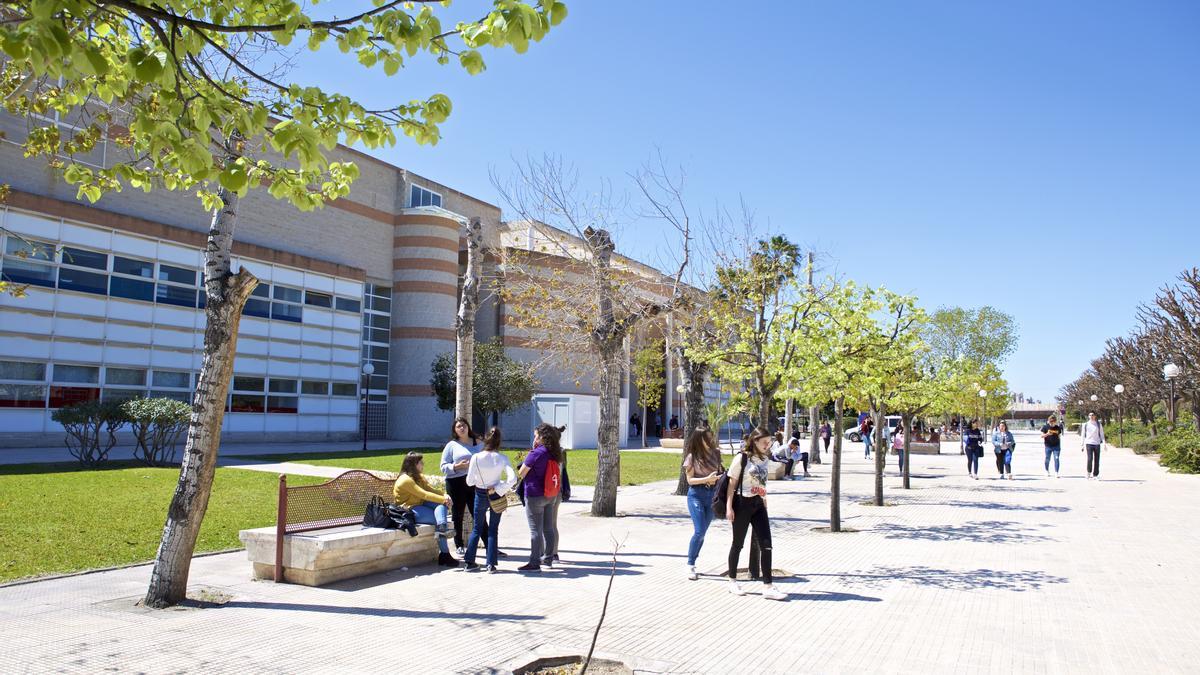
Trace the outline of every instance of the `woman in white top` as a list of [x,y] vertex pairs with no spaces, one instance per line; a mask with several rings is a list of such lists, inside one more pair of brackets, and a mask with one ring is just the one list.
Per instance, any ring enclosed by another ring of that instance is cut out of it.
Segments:
[[480,568],[475,562],[477,546],[481,539],[486,541],[486,572],[493,573],[497,572],[498,549],[498,529],[502,514],[490,509],[491,499],[505,499],[518,478],[507,456],[500,452],[502,437],[499,429],[494,427],[486,434],[482,450],[470,458],[466,476],[467,483],[474,488],[474,503],[473,510],[474,528],[469,538],[464,556],[464,569],[471,572]]
[[743,450],[734,460],[728,472],[729,478],[726,511],[726,518],[732,523],[733,535],[728,560],[729,590],[736,595],[745,595],[745,591],[737,580],[737,564],[747,531],[752,529],[754,539],[759,548],[763,583],[763,598],[783,601],[787,596],[772,585],[772,544],[767,509],[767,484],[772,436],[763,428],[755,428],[747,438]]
[[470,459],[481,447],[467,420],[463,418],[458,418],[453,422],[451,439],[444,447],[440,462],[446,485],[446,492],[451,501],[451,515],[453,523],[455,545],[460,556],[464,554],[464,545],[462,529],[463,516],[467,508],[472,504],[474,499],[472,490],[468,486],[465,478]]

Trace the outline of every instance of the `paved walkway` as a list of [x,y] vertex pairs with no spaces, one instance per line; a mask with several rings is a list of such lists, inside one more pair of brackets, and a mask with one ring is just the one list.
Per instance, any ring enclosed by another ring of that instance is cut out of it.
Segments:
[[691,528],[682,498],[668,496],[665,484],[622,488],[619,503],[624,518],[588,518],[584,503],[565,504],[560,515],[562,568],[531,577],[514,572],[528,541],[522,508],[504,515],[501,545],[512,554],[496,576],[415,567],[316,589],[251,580],[243,552],[196,558],[190,580],[197,590],[229,596],[222,607],[151,611],[135,608],[149,577],[145,566],[0,588],[0,672],[138,672],[397,673],[485,672],[534,653],[586,651],[609,579],[608,554],[614,540],[623,543],[598,651],[633,658],[646,670],[669,672],[938,672],[1107,673],[1200,671],[1200,580],[1196,560],[1200,552],[1200,477],[1169,475],[1149,460],[1119,449],[1105,453],[1103,481],[1084,481],[1077,438],[1066,438],[1063,479],[1046,479],[1041,471],[1040,438],[1021,435],[1015,464],[1017,481],[997,481],[986,456],[980,481],[967,480],[960,455],[914,456],[915,490],[901,491],[890,461],[886,508],[862,506],[870,491],[871,471],[855,445],[846,453],[844,523],[858,532],[833,535],[812,529],[828,523],[828,465],[818,466],[811,480],[770,484],[775,566],[789,573],[777,584],[790,595],[785,603],[730,595],[720,576],[730,536],[726,523],[713,524],[699,566],[707,574],[695,583],[684,579],[684,556]]

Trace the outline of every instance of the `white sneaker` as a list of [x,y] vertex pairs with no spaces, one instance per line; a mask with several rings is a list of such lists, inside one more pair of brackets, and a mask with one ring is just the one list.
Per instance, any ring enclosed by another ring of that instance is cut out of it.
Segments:
[[738,596],[745,596],[746,592],[742,586],[740,582],[734,579],[730,579],[728,585],[728,589],[730,593]]
[[1055,475],[1056,480],[1062,476],[1060,474],[1056,472]]
[[690,580],[698,580],[698,574],[694,565],[689,565],[687,568],[688,572],[687,577]]
[[1049,478],[1051,477],[1051,474],[1048,470],[1046,473],[1046,477]]
[[773,585],[768,584],[764,584],[763,587],[762,595],[764,599],[773,600],[785,600],[788,596],[774,587]]

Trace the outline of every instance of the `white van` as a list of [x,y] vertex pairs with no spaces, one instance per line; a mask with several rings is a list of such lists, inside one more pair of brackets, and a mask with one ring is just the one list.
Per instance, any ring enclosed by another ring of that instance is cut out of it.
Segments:
[[[897,415],[889,415],[884,417],[884,422],[886,426],[887,439],[891,438],[902,423],[902,417]],[[844,431],[844,437],[853,442],[861,442],[862,438],[858,426]]]

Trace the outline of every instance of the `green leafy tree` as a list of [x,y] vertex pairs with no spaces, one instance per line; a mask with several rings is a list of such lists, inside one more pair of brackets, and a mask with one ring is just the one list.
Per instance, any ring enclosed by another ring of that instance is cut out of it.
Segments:
[[[359,169],[352,163],[329,159],[339,141],[372,148],[396,143],[396,130],[420,143],[434,143],[452,108],[449,98],[439,93],[377,110],[343,95],[283,79],[278,71],[278,50],[299,39],[314,51],[332,43],[367,69],[380,65],[385,75],[392,76],[410,59],[422,55],[477,73],[484,69],[481,47],[510,47],[522,53],[566,16],[566,6],[556,0],[495,0],[479,19],[444,26],[432,3],[376,0],[373,7],[343,18],[288,0],[241,1],[237,0],[37,0],[0,3],[0,99],[7,110],[31,123],[21,143],[27,155],[44,157],[82,197],[95,202],[107,191],[161,188],[194,192],[212,215],[205,252],[206,323],[203,361],[192,410],[180,479],[172,500],[144,604],[155,608],[176,604],[185,598],[190,561],[210,494],[241,309],[258,281],[247,269],[233,275],[230,264],[239,199],[258,187],[304,211],[347,195]],[[116,148],[102,169],[80,160],[110,136]],[[57,124],[36,121],[57,116],[70,118],[80,130],[64,135]]]
[[[493,423],[498,415],[518,410],[530,404],[539,384],[530,365],[508,357],[499,338],[475,344],[471,396],[474,412],[493,417]],[[459,400],[456,375],[458,368],[455,352],[447,352],[436,357],[432,365],[432,385],[439,409],[461,413],[457,406]]]
[[166,466],[174,462],[176,444],[179,438],[187,428],[191,414],[191,406],[181,401],[163,397],[154,398],[135,398],[120,403],[121,410],[128,421],[135,438],[136,447],[133,456],[147,466]]

